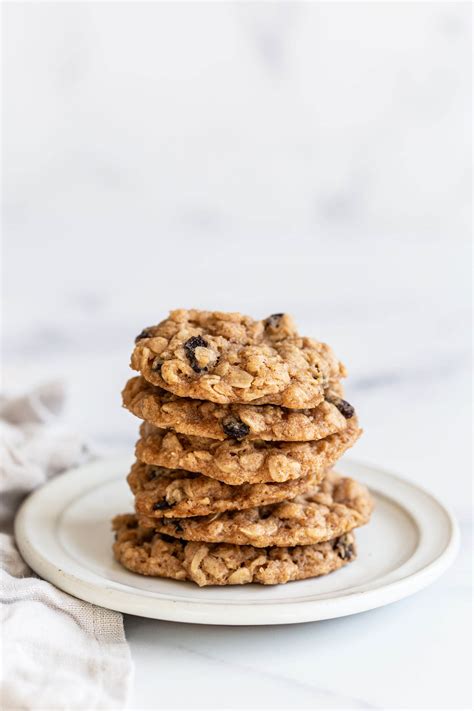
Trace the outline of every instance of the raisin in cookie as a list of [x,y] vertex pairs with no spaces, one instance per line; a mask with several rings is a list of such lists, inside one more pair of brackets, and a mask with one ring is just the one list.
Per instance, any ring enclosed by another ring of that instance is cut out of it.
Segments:
[[228,511],[244,509],[291,499],[312,489],[320,482],[324,474],[322,471],[310,476],[282,483],[245,484],[232,486],[200,474],[179,470],[173,470],[151,465],[147,465],[137,461],[132,467],[127,479],[130,487],[135,496],[135,507],[137,514],[160,519],[200,516]]
[[353,417],[354,409],[334,392],[326,393],[326,399],[315,408],[303,410],[292,410],[272,405],[250,405],[236,404],[224,405],[196,399],[182,398],[149,383],[141,376],[129,380],[122,393],[123,403],[128,410],[138,417],[160,428],[171,428],[181,433],[221,440],[232,438],[239,440],[248,439],[259,439],[267,441],[305,441],[321,439],[346,427],[347,420]]
[[237,313],[212,312],[193,310],[175,310],[160,324],[146,328],[138,335],[130,366],[141,373],[149,382],[181,396],[202,399],[221,404],[238,403],[271,404],[298,409],[315,407],[324,400],[324,391],[346,373],[344,366],[338,362],[328,345],[298,335],[289,316],[277,313],[263,321],[257,321]]
[[354,416],[347,424],[346,429],[314,442],[266,442],[259,440],[240,441],[233,439],[222,441],[185,435],[169,430],[163,430],[147,423],[142,424],[140,430],[141,437],[136,444],[136,456],[142,462],[161,466],[171,469],[184,469],[188,471],[197,472],[232,485],[238,485],[246,483],[283,482],[309,476],[329,469],[358,438],[362,433]]
[[150,517],[139,517],[139,523],[145,527],[150,527],[161,533],[191,541],[252,545],[258,547],[308,545],[333,539],[367,523],[373,507],[372,499],[366,487],[351,479],[329,474],[320,486],[292,500],[259,507],[202,517],[159,521]]
[[235,585],[253,583],[272,585],[329,574],[355,559],[356,553],[354,534],[349,533],[327,542],[306,546],[257,548],[253,546],[242,546],[227,544],[208,544],[182,541],[139,526],[135,515],[116,516],[113,522],[116,538],[113,548],[116,560],[127,569],[142,575],[192,581],[200,586],[219,585]]

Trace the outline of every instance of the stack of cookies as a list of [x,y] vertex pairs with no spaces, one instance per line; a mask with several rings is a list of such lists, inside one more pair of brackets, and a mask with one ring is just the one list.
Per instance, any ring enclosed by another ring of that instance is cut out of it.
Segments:
[[114,557],[128,569],[143,575],[193,581],[199,585],[275,584],[327,574],[353,561],[356,556],[354,529],[368,522],[373,502],[365,486],[331,471],[336,462],[361,434],[353,407],[343,399],[341,380],[346,371],[327,345],[299,335],[289,315],[275,314],[260,322],[237,313],[176,310],[158,325],[144,329],[137,338],[130,366],[141,374],[127,382],[123,392],[123,406],[142,420],[135,461],[127,479],[135,498],[135,513],[116,516]]

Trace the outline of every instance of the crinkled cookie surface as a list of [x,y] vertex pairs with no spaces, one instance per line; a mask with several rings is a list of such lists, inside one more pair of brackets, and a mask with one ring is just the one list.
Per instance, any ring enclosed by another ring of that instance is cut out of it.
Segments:
[[169,430],[157,428],[145,422],[141,425],[140,432],[141,437],[136,444],[136,455],[139,460],[148,464],[154,464],[171,469],[182,469],[203,474],[232,485],[247,483],[282,482],[312,475],[328,470],[358,438],[362,433],[354,416],[344,430],[314,442],[267,442],[256,440],[237,441],[232,439],[221,441],[185,435]]
[[282,483],[243,484],[232,486],[200,474],[179,470],[172,470],[157,466],[147,465],[137,461],[133,466],[128,476],[128,482],[135,496],[135,507],[137,514],[157,519],[196,516],[200,516],[227,511],[244,509],[294,498],[311,489],[322,479],[323,472],[310,476]]
[[146,380],[179,396],[195,398],[222,404],[237,403],[270,404],[299,409],[315,407],[324,400],[324,392],[345,375],[344,366],[338,362],[329,346],[309,338],[299,336],[290,317],[284,314],[275,314],[264,320],[257,321],[237,313],[210,312],[195,310],[174,310],[162,323],[144,329],[137,338],[130,366],[141,373]]
[[258,547],[308,545],[336,538],[368,522],[373,506],[372,499],[366,487],[351,479],[330,473],[319,486],[295,499],[264,506],[195,518],[167,520],[158,520],[147,517],[138,517],[141,525],[154,528],[159,532],[186,540],[216,543],[229,543],[243,545],[250,544]]
[[325,394],[326,399],[313,409],[293,410],[272,405],[221,404],[196,399],[180,397],[148,382],[141,376],[129,380],[122,393],[124,406],[136,416],[160,428],[171,428],[180,433],[220,440],[228,438],[242,439],[259,439],[267,441],[307,441],[321,439],[346,427],[347,420],[353,417],[354,409],[335,392]]

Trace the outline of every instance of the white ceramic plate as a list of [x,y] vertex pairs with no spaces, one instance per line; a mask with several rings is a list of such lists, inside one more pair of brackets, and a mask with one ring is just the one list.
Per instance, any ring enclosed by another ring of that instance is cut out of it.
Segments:
[[36,573],[72,595],[110,609],[141,616],[176,621],[207,624],[232,625],[288,624],[343,616],[378,607],[405,597],[428,585],[446,570],[456,555],[459,536],[457,526],[449,512],[431,495],[410,483],[384,471],[351,460],[339,462],[338,471],[355,477],[369,486],[376,500],[376,508],[370,524],[357,532],[358,557],[355,562],[328,576],[276,586],[253,585],[199,588],[193,584],[140,576],[124,569],[112,558],[110,521],[114,514],[133,510],[132,497],[125,480],[130,461],[123,459],[99,461],[66,473],[35,492],[24,502],[16,518],[15,532],[22,555]]

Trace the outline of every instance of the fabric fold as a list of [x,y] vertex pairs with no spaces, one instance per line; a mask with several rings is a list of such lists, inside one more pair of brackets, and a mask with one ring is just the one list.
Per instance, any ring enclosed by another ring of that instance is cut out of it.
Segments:
[[125,638],[122,615],[75,598],[36,576],[23,560],[16,546],[12,532],[16,510],[26,495],[52,477],[89,460],[93,455],[88,443],[57,420],[65,401],[64,387],[59,381],[41,386],[20,397],[0,399],[1,466],[0,471],[0,542],[1,612],[3,643],[0,698],[4,709],[119,709],[125,706],[130,687],[132,668],[130,652]]

